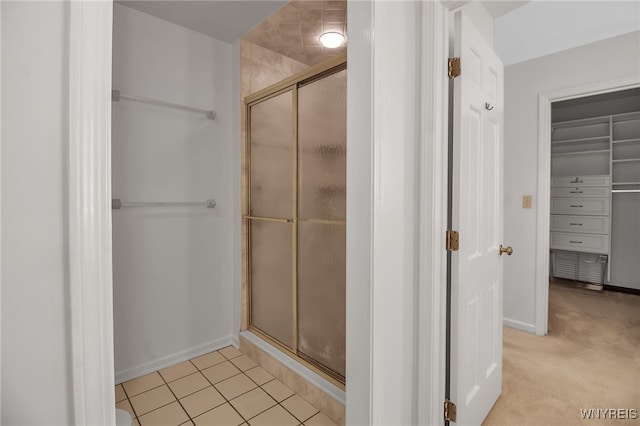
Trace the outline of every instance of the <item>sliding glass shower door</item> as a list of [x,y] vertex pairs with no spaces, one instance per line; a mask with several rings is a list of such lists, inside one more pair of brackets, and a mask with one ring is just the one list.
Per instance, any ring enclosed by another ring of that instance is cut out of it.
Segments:
[[250,327],[283,346],[293,354],[307,361],[338,380],[344,381],[345,367],[346,175],[346,64],[342,65],[268,95],[248,105],[248,128],[249,200],[248,221],[249,321]]

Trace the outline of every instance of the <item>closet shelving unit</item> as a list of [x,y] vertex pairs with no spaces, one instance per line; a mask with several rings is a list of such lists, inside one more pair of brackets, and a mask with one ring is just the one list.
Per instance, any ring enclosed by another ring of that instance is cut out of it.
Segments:
[[605,279],[611,279],[611,271],[606,269],[610,262],[613,242],[611,238],[613,207],[613,197],[619,194],[640,193],[640,111],[552,123],[551,151],[552,161],[552,196],[551,240],[553,275],[562,278],[568,278],[596,284],[601,289]]
[[612,158],[612,189],[613,193],[627,192],[640,192],[640,112],[612,116],[612,138],[611,142]]
[[551,153],[552,159],[551,216],[551,234],[550,238],[552,273],[555,277],[575,280],[588,283],[591,288],[602,289],[604,282],[610,255],[611,211],[611,184],[612,120],[611,115],[591,118],[552,123]]

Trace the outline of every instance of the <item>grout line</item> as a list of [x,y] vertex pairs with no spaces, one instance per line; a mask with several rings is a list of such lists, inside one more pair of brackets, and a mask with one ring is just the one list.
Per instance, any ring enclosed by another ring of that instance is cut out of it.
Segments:
[[[242,414],[238,412],[238,410],[234,407],[223,393],[215,387],[215,384],[207,377],[202,372],[202,374],[205,378],[218,393],[222,396],[225,401],[225,403],[229,405],[244,421],[244,422],[248,422],[247,421]],[[218,382],[216,383],[220,383],[231,378],[236,377],[240,374],[244,374],[241,370],[240,373],[229,377]],[[225,405],[223,404],[222,404],[217,407],[215,407],[200,414],[197,416],[200,416],[220,406]],[[223,356],[225,355],[220,354],[227,360],[224,362],[231,362]],[[236,398],[244,394],[243,392],[243,394],[236,396]],[[217,365],[221,364],[220,362],[219,364],[215,364]]]
[[[191,421],[192,419],[190,415],[186,409],[182,404],[180,400],[174,392],[170,387],[168,383],[160,373],[158,373],[161,377],[165,385],[174,397],[187,416],[189,420],[187,421]],[[188,376],[183,376],[186,377]]]
[[127,391],[126,390],[123,384],[121,383],[122,386],[121,386],[125,394],[126,398],[126,400],[129,404],[132,410],[134,415],[134,419],[138,419],[137,411],[135,409],[132,404]]
[[[301,424],[308,420],[312,417],[319,413],[320,413],[319,409],[307,401],[301,396],[296,393],[294,393],[294,394],[286,398],[279,403],[282,407],[301,423]],[[318,412],[313,414],[309,417],[303,420],[299,419],[296,415],[286,408],[282,403],[292,398],[297,395],[302,399],[302,400],[306,402],[316,410],[318,410]]]

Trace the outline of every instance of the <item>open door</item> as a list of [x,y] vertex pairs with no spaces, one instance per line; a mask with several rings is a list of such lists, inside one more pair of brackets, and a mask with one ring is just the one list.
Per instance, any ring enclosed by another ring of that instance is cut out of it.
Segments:
[[455,19],[454,57],[460,57],[461,73],[454,79],[453,106],[453,128],[451,204],[451,228],[459,232],[459,250],[451,252],[450,297],[450,387],[449,398],[457,407],[456,425],[480,425],[501,393],[502,369],[503,259],[503,207],[503,65],[493,50],[462,12],[456,12]]

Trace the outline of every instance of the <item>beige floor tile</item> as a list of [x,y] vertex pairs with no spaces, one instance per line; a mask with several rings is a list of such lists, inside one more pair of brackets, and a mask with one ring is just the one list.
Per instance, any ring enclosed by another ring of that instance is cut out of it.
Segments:
[[259,388],[256,388],[230,401],[232,405],[245,419],[249,419],[272,407],[277,404],[275,400],[269,396],[266,392]]
[[128,400],[124,399],[126,400],[120,402],[116,404],[116,409],[121,409],[126,411],[135,419],[136,415],[131,405]]
[[230,404],[226,403],[193,419],[196,426],[222,426],[239,425],[244,422],[241,416],[232,408]]
[[130,398],[131,403],[136,412],[139,417],[151,411],[175,401],[175,397],[166,385],[148,391]]
[[210,386],[209,381],[203,376],[201,372],[197,372],[169,383],[169,386],[176,396],[179,399],[205,388]]
[[217,390],[210,386],[211,387],[206,388],[179,400],[191,418],[193,418],[222,404],[226,402],[222,395]]
[[152,373],[148,374],[126,382],[122,384],[127,393],[129,398],[154,388],[164,385],[164,382],[161,377],[156,371]]
[[147,414],[140,416],[139,420],[142,426],[176,426],[190,420],[188,416],[177,401],[155,410]]
[[304,426],[336,426],[336,424],[323,414],[319,413],[314,416],[308,420],[304,422]]
[[241,370],[243,371],[256,367],[257,365],[255,362],[245,355],[241,355],[230,360],[233,364]]
[[279,402],[283,401],[283,400],[292,396],[295,392],[277,380],[272,380],[274,381],[269,382],[262,386],[267,392]]
[[160,370],[159,372],[166,382],[170,382],[181,378],[194,373],[198,370],[190,361],[186,361]]
[[241,373],[241,371],[230,362],[226,361],[220,364],[216,365],[201,371],[209,381],[214,384],[224,380]]
[[209,353],[193,359],[191,361],[197,368],[201,370],[226,361],[226,358],[216,351]]
[[232,346],[228,346],[218,351],[219,352],[225,357],[228,359],[233,359],[243,354],[239,351],[239,350]]
[[274,379],[274,377],[261,367],[258,366],[243,372],[259,385],[262,385]]
[[137,418],[133,420],[133,426],[141,426],[140,423]]
[[268,410],[249,420],[249,424],[252,426],[295,426],[299,425],[299,421],[292,415],[279,405],[276,406]]
[[125,400],[127,397],[121,384],[119,384],[115,386],[115,401],[118,402]]
[[286,409],[302,422],[303,422],[319,412],[315,407],[298,395],[294,395],[289,398],[281,402],[284,408]]
[[223,381],[216,384],[215,386],[224,396],[226,398],[230,400],[257,387],[255,383],[244,374],[240,374]]

